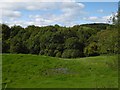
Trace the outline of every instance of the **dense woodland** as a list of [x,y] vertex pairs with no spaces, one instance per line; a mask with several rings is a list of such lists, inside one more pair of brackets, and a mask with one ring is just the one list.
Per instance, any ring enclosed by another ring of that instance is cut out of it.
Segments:
[[96,23],[98,24],[94,23],[92,24],[76,25],[72,27],[65,27],[57,25],[57,24],[53,26],[46,26],[42,27],[31,25],[25,28],[18,26],[14,25],[16,26],[9,27],[9,26],[5,24],[1,24],[2,26],[2,53],[17,53],[30,54],[45,55],[54,57],[71,58],[81,57],[90,56],[94,56],[104,54],[117,54],[118,52],[118,30],[116,25],[112,24],[113,25],[108,24]]

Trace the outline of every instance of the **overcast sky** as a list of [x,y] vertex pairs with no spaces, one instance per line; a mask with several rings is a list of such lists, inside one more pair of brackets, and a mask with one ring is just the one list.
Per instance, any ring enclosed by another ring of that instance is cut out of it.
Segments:
[[[2,13],[2,17],[0,17],[0,23],[5,23],[11,26],[17,24],[15,25],[20,25],[24,27],[28,26],[29,25],[35,25],[42,26],[58,24],[62,26],[72,26],[77,24],[94,23],[107,23],[107,19],[109,19],[113,12],[116,13],[118,8],[117,2],[80,2],[80,0],[56,0],[35,0],[27,0],[24,2],[25,0],[9,0],[9,2],[6,0],[4,0],[4,2],[1,0],[0,4],[0,8]],[[96,0],[92,0],[94,1]]]

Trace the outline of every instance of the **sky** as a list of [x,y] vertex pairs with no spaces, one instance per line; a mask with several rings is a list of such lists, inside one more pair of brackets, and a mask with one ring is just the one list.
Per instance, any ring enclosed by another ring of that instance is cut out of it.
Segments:
[[[0,5],[0,13],[1,11],[0,23],[4,23],[10,26],[16,25],[20,25],[24,27],[31,25],[42,26],[53,25],[57,24],[61,26],[71,26],[83,24],[90,23],[108,23],[108,19],[114,14],[116,14],[118,7],[118,2],[114,0],[114,2],[111,0],[111,2],[100,2],[93,0],[91,2],[87,2],[84,0],[80,2],[80,0],[45,0],[25,0],[10,0],[12,1],[5,0],[3,1],[1,0]],[[84,1],[86,2],[83,2]]]

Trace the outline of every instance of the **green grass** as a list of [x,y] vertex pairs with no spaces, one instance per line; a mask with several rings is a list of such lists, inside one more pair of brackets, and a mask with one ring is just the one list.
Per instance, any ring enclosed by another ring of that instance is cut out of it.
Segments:
[[12,88],[117,88],[118,86],[118,80],[117,63],[117,56],[100,56],[83,58],[69,59],[56,58],[52,57],[36,55],[32,55],[28,54],[29,55],[19,54],[3,54],[2,59],[2,71],[3,78],[2,76],[3,82],[3,87]]
[[0,53],[0,90],[2,89],[2,55]]

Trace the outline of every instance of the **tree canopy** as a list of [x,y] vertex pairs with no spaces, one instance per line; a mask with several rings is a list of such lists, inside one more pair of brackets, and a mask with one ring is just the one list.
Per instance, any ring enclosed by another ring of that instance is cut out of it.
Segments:
[[[117,53],[118,53],[117,46],[118,48],[118,43],[117,32],[118,34],[116,27],[113,26],[115,25],[104,24],[100,23],[96,24],[95,23],[93,24],[76,25],[72,27],[64,27],[57,25],[52,26],[48,26],[40,27],[32,25],[25,28],[24,28],[20,26],[15,26],[9,27],[8,25],[2,24],[2,52],[5,53],[16,53],[35,54],[46,55],[56,57],[68,58],[72,58],[88,56],[93,56],[102,54]],[[112,28],[107,28],[110,27]]]

